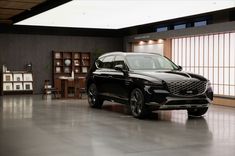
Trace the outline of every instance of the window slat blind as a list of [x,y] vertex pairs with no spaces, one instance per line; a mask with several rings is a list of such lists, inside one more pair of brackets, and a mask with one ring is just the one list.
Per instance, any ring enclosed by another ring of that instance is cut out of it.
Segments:
[[182,66],[184,70],[193,73],[202,75],[210,80],[215,94],[223,96],[235,96],[235,35],[234,31],[229,33],[224,33],[194,36],[175,38],[172,39],[172,60],[177,64]]

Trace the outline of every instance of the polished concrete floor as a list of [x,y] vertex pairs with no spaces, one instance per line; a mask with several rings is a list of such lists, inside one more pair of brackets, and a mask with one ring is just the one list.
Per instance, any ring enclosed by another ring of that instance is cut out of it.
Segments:
[[104,108],[100,110],[89,108],[86,100],[42,100],[40,96],[8,96],[0,97],[0,156],[153,156],[200,156],[235,156],[235,108],[224,107],[220,106],[211,106],[204,118],[188,118],[186,111],[161,111],[153,114],[148,118],[144,120],[139,120],[131,117],[127,108],[122,105],[110,103],[106,102]]

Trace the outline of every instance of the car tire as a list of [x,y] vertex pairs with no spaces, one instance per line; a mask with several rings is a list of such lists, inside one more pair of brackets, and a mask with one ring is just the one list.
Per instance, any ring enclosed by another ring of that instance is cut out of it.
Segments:
[[146,105],[145,104],[144,96],[142,92],[139,88],[134,88],[136,89],[133,89],[130,95],[129,102],[131,112],[134,117],[137,118],[141,119],[146,117],[149,113],[149,110],[148,110]]
[[201,116],[205,114],[207,112],[208,108],[209,107],[203,107],[205,108],[200,108],[190,109],[186,110],[188,111],[188,115],[191,116]]
[[88,91],[88,102],[90,106],[90,107],[95,108],[101,108],[103,104],[104,101],[99,97],[98,91],[96,86],[93,82],[90,86],[89,84]]

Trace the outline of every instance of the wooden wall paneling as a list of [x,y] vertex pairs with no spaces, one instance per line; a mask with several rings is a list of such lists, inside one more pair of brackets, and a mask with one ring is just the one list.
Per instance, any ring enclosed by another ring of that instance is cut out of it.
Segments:
[[16,9],[28,9],[33,7],[39,4],[36,2],[37,3],[33,2],[29,2],[13,1],[0,1],[0,8]]
[[1,8],[0,6],[0,14],[14,15],[21,13],[21,12],[25,10],[23,9],[9,9]]
[[169,57],[167,58],[172,59],[172,51],[171,53],[172,49],[172,43],[171,39],[167,39],[165,40],[164,41],[164,56]]

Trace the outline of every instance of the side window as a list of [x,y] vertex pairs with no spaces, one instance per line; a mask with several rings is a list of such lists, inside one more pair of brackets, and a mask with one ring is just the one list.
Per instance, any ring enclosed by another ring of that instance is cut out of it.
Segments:
[[100,63],[101,67],[99,68],[105,68],[112,69],[113,68],[113,64],[114,56],[109,56],[105,57],[102,61],[102,63]]
[[102,63],[103,58],[99,58],[101,59],[97,59],[95,63],[96,67],[98,68],[102,68],[103,66],[103,61]]
[[122,56],[116,56],[113,64],[115,64],[113,66],[119,65],[119,64],[123,65],[124,69],[126,69],[126,66],[124,61],[124,57]]

